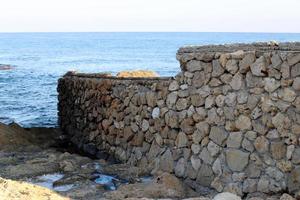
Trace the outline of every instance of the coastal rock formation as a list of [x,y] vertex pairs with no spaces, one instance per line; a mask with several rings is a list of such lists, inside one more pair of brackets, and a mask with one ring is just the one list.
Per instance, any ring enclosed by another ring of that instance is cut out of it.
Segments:
[[10,70],[14,69],[14,66],[5,64],[0,64],[0,71],[3,70]]
[[300,195],[299,185],[300,149],[299,145],[300,109],[299,85],[300,67],[300,43],[257,43],[247,45],[243,44],[231,45],[201,46],[184,47],[178,50],[177,56],[182,71],[174,77],[131,79],[122,79],[115,77],[99,77],[86,74],[74,74],[61,78],[58,85],[59,99],[59,124],[63,131],[69,135],[77,146],[82,149],[92,149],[94,153],[106,151],[124,163],[143,168],[154,174],[160,171],[171,172],[195,188],[208,187],[220,192],[231,192],[240,196],[257,192],[268,194],[279,193],[287,191],[294,195]]
[[123,78],[130,77],[135,77],[139,78],[144,77],[159,77],[159,76],[156,72],[144,70],[137,70],[133,71],[122,71],[118,73],[117,74],[116,76],[121,78],[122,76]]
[[23,182],[16,181],[0,178],[0,199],[11,200],[20,199],[24,199],[24,200],[28,199],[45,200],[69,200],[69,198],[61,196],[55,192],[43,187]]

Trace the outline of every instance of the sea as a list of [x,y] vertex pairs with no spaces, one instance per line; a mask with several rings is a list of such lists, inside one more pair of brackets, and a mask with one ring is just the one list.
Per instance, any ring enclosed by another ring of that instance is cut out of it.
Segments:
[[174,76],[180,71],[179,64],[176,59],[176,53],[179,48],[186,45],[195,45],[214,44],[256,42],[263,41],[276,41],[280,42],[291,41],[300,41],[300,33],[182,33],[177,32],[167,33],[168,32],[160,33],[145,32],[137,33],[112,33],[106,32],[94,33],[0,33],[0,64],[6,64],[14,66],[11,70],[0,70],[0,122],[7,123],[15,122],[24,127],[57,127],[57,80],[68,71],[73,70],[80,72],[109,72],[113,74],[125,70],[135,70],[139,69],[156,71],[160,76]]

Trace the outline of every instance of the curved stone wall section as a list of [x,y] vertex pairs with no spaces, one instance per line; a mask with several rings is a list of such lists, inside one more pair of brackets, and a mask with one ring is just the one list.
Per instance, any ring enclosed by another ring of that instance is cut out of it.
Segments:
[[153,172],[164,171],[173,173],[197,190],[203,186],[210,187],[218,191],[229,191],[239,194],[259,192],[268,193],[275,193],[288,190],[291,194],[300,192],[300,149],[299,145],[300,125],[300,43],[275,44],[257,43],[255,44],[246,44],[186,47],[179,49],[177,56],[182,70],[175,78],[157,79],[119,79],[111,77],[70,74],[60,79],[58,87],[59,95],[59,118],[62,129],[72,136],[73,142],[88,152],[95,154],[99,151],[104,150],[112,154],[121,161],[140,166]]

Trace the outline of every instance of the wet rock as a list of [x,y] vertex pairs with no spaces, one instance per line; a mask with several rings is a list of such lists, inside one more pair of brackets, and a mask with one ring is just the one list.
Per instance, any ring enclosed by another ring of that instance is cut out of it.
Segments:
[[108,199],[114,199],[137,198],[156,198],[154,199],[161,198],[181,198],[185,197],[186,192],[186,188],[185,188],[180,180],[174,176],[167,173],[163,173],[163,174],[157,177],[151,182],[148,184],[139,183],[126,185],[122,185],[117,191],[110,192],[105,194],[105,198]]

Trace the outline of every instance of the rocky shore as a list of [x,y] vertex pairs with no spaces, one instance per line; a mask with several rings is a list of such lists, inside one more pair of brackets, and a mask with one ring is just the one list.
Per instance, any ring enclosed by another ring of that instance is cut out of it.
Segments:
[[84,155],[79,154],[64,141],[65,136],[57,129],[35,128],[26,130],[15,124],[9,126],[0,123],[0,199],[87,199],[111,199],[138,198],[144,197],[153,198],[182,198],[198,195],[184,185],[181,181],[172,175],[166,173],[151,177],[144,173],[142,169],[135,167],[130,167],[124,164],[113,163],[102,159],[92,159]]
[[[90,158],[85,155],[81,155],[64,141],[65,136],[57,129],[37,128],[28,129],[24,129],[16,124],[6,125],[0,123],[0,199],[5,199],[9,200],[18,199],[51,199],[49,200],[71,199],[157,199],[161,198],[207,200],[213,199],[218,200],[233,200],[242,198],[230,193],[223,193],[217,194],[211,191],[207,191],[204,193],[198,193],[174,176],[168,173],[158,173],[154,176],[150,176],[141,168],[115,163],[99,158]],[[274,196],[269,197],[258,194],[259,197],[245,197],[245,199],[257,200],[266,199],[273,200],[277,199],[286,200],[292,200],[293,198],[285,193],[282,197]]]

